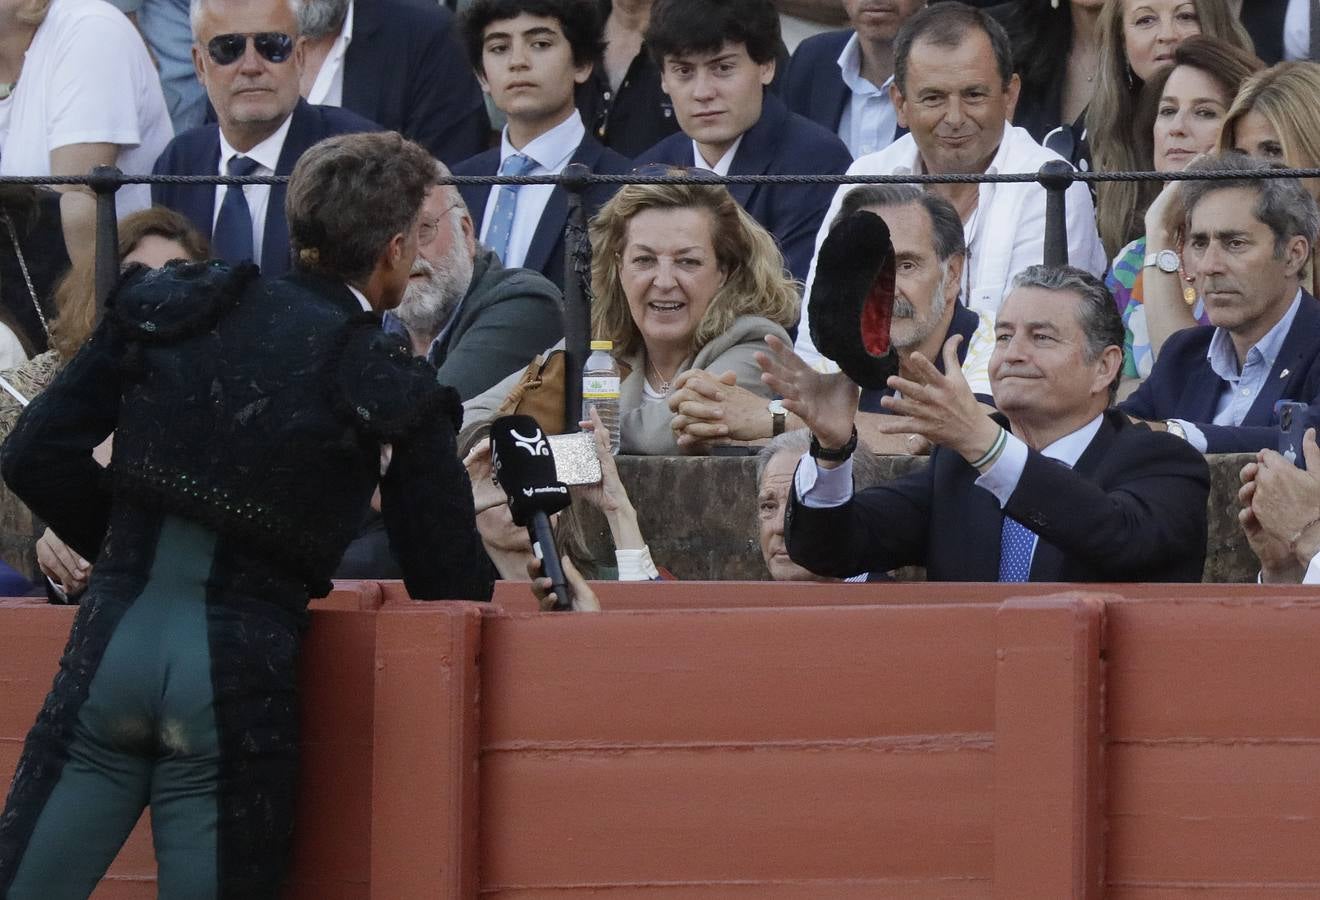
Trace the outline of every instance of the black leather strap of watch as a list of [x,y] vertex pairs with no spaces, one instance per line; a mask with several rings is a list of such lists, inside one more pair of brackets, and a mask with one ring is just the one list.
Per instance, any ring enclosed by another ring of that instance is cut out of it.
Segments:
[[809,449],[810,455],[816,459],[832,462],[841,462],[850,458],[856,449],[858,441],[858,433],[855,425],[854,425],[849,439],[842,448],[828,449],[821,446],[816,435],[812,433]]

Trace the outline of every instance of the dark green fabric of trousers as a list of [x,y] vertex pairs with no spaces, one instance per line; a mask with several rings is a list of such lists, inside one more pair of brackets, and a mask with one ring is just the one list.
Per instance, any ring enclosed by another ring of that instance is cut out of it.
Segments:
[[65,763],[37,819],[6,896],[10,900],[81,900],[90,894],[149,803],[158,869],[158,896],[166,900],[218,897],[217,852],[217,787],[220,753],[213,702],[211,653],[208,638],[206,591],[217,539],[207,528],[170,515],[161,521],[156,553],[144,589],[121,613],[77,715]]

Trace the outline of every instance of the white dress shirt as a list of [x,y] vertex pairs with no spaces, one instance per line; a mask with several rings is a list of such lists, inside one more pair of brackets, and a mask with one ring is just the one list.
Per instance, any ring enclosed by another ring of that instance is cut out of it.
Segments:
[[[808,453],[803,455],[795,473],[795,489],[803,505],[813,508],[827,508],[841,505],[851,499],[853,492],[852,457],[833,468],[823,468]],[[1028,447],[1021,439],[1009,433],[1004,449],[994,464],[976,479],[975,484],[993,494],[1003,508],[1016,489],[1029,455]],[[1101,413],[1080,428],[1056,440],[1041,450],[1041,455],[1074,467],[1099,430],[1104,417]]]
[[897,112],[891,100],[889,88],[894,82],[893,75],[878,87],[860,74],[861,58],[859,36],[854,31],[837,60],[843,82],[849,89],[851,96],[842,113],[837,133],[855,159],[884,149],[893,142],[898,122]]
[[1284,27],[1284,60],[1308,60],[1310,56],[1311,13],[1309,0],[1289,0],[1285,14]]
[[[1016,184],[980,184],[977,210],[963,226],[968,250],[962,300],[969,308],[995,316],[1014,275],[1026,268],[1043,262],[1046,191],[1036,183]],[[1066,192],[1066,217],[1070,263],[1100,278],[1107,266],[1107,259],[1097,231],[1089,189],[1078,181]],[[1001,143],[986,173],[1036,173],[1045,162],[1062,158],[1036,142],[1025,129],[1006,125]],[[847,174],[876,175],[906,175],[925,171],[914,138],[909,133],[879,152],[854,161]],[[800,328],[794,349],[809,364],[828,371],[838,369],[815,348],[808,328]],[[846,194],[856,185],[840,185],[815,239],[817,255]],[[816,264],[813,257],[802,305],[802,321],[807,321]]]
[[[503,131],[500,155],[501,165],[511,154],[520,153],[538,163],[526,174],[531,175],[558,174],[562,172],[587,133],[579,113],[575,108],[564,121],[532,140],[524,148],[514,148],[509,139],[507,125]],[[517,203],[507,251],[502,261],[505,268],[522,267],[546,205],[554,189],[555,185],[522,185],[517,194]],[[500,186],[491,186],[482,220],[480,238],[485,243],[493,215]]]
[[315,80],[306,98],[308,103],[338,107],[342,106],[344,67],[345,55],[353,36],[354,2],[350,0],[341,30],[322,63]]
[[[289,130],[292,116],[290,114],[273,134],[246,152],[241,154],[230,145],[221,129],[219,133],[220,151],[218,175],[228,175],[228,162],[239,154],[258,162],[258,167],[252,172],[253,176],[274,174]],[[253,236],[253,260],[259,263],[262,258],[265,224],[271,185],[244,185],[243,190],[252,220]],[[212,234],[219,215],[227,185],[216,185],[213,209]]]
[[708,164],[705,160],[696,141],[692,141],[694,167],[708,170],[719,176],[727,176],[733,160],[740,146],[745,133],[739,136],[713,167]]

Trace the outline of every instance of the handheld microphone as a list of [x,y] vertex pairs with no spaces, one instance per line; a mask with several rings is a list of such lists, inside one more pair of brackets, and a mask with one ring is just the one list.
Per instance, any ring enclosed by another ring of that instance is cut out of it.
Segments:
[[538,546],[545,573],[550,578],[556,597],[555,610],[571,610],[571,599],[551,530],[549,516],[567,507],[572,502],[567,486],[556,479],[555,463],[549,442],[534,418],[524,415],[508,415],[495,419],[490,430],[493,477],[506,493],[514,524],[527,527],[535,550]]

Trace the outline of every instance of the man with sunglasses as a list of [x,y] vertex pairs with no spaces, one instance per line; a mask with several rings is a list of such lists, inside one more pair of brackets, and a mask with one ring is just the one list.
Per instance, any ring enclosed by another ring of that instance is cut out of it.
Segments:
[[[219,120],[176,136],[157,161],[154,173],[174,175],[289,175],[302,153],[323,138],[340,134],[380,130],[375,124],[345,109],[310,105],[299,98],[304,52],[296,11],[290,0],[201,0],[192,7],[193,63]],[[211,236],[213,255],[233,263],[249,260],[259,262],[264,276],[275,277],[289,270],[289,237],[284,208],[285,185],[153,185],[152,200],[186,215],[200,231]]]

